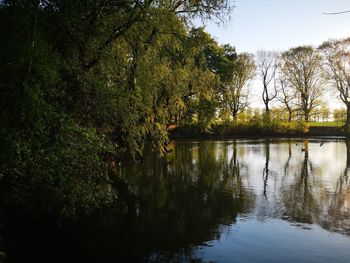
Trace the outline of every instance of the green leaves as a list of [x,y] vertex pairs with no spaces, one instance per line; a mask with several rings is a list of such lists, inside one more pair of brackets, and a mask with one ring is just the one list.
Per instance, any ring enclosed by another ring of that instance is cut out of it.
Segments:
[[206,18],[213,16],[221,16],[227,8],[227,1],[95,1],[51,0],[47,1],[1,1],[0,6],[0,79],[0,146],[0,200],[7,209],[14,208],[25,215],[50,215],[54,218],[75,218],[81,214],[87,214],[111,201],[114,194],[108,178],[109,165],[128,152],[137,160],[143,153],[143,147],[146,141],[152,142],[154,152],[164,155],[168,141],[167,126],[183,118],[195,109],[201,128],[209,130],[214,118],[218,100],[216,89],[218,84],[220,67],[217,57],[209,55],[222,50],[210,36],[201,29],[190,31],[187,20],[194,16]]

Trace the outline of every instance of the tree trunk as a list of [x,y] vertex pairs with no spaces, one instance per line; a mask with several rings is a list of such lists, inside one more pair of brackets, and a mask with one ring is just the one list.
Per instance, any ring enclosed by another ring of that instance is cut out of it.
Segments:
[[348,103],[347,106],[347,113],[345,127],[345,133],[349,134],[347,133],[349,133],[350,119],[350,103]]
[[264,101],[265,105],[265,112],[263,116],[263,121],[269,123],[271,119],[270,116],[270,110],[268,105],[268,101]]
[[269,113],[270,109],[269,108],[268,103],[269,102],[265,103],[265,112],[268,113]]
[[346,148],[347,151],[346,168],[350,168],[350,140],[346,139],[348,140],[345,140]]
[[232,116],[234,124],[235,123],[237,122],[237,113],[233,113]]
[[288,122],[291,122],[292,120],[292,111],[290,110],[288,110]]

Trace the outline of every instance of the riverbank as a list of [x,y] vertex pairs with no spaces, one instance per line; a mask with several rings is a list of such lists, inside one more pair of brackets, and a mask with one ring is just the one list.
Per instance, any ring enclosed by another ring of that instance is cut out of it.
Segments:
[[171,139],[196,138],[227,138],[234,137],[238,138],[245,137],[300,137],[323,136],[347,136],[342,130],[342,127],[324,126],[310,126],[304,123],[293,123],[291,124],[277,124],[263,125],[241,124],[233,126],[229,125],[219,125],[213,126],[211,130],[206,132],[201,131],[199,128],[193,125],[187,126],[172,126],[168,131]]
[[346,136],[346,135],[342,130],[340,127],[336,127],[318,126],[310,126],[307,135],[314,136]]

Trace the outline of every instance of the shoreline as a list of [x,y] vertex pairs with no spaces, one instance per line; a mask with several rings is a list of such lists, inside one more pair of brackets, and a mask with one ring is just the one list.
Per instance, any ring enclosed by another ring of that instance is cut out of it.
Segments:
[[183,127],[179,127],[170,131],[169,132],[169,137],[171,140],[184,139],[234,139],[257,138],[319,138],[325,138],[329,137],[334,138],[339,138],[345,139],[348,137],[342,132],[341,128],[337,127],[315,126],[317,127],[309,127],[308,131],[304,133],[297,132],[297,133],[289,132],[291,133],[286,132],[280,133],[264,131],[259,131],[253,130],[229,132],[220,134],[220,133],[214,131],[213,133],[202,133],[191,129],[183,130]]

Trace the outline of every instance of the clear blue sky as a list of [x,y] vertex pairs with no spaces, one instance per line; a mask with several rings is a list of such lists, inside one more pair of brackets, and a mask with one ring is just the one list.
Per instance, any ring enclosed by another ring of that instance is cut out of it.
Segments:
[[[346,11],[350,10],[350,0],[236,0],[234,9],[231,14],[231,19],[226,21],[223,25],[218,26],[213,22],[206,23],[206,31],[210,33],[220,44],[224,44],[228,43],[236,47],[237,52],[249,52],[254,53],[261,49],[283,51],[301,45],[310,45],[317,46],[331,38],[341,38],[350,37],[350,13],[338,15],[325,15],[324,12],[333,12]],[[250,84],[252,95],[250,98],[252,107],[262,107],[263,105],[261,98],[261,83],[257,78]],[[336,95],[332,95],[326,94],[328,105],[332,108],[341,108],[343,104],[336,100]]]
[[259,49],[276,50],[286,50],[288,48],[306,44],[317,45],[330,38],[341,38],[350,36],[350,13],[339,15],[324,15],[323,12],[332,12],[350,10],[350,0],[235,0],[236,6],[231,14],[231,19],[224,24],[218,27],[214,22],[207,23],[206,30],[214,36],[220,44],[229,43],[236,47],[238,52],[242,52],[246,51],[254,53]]

